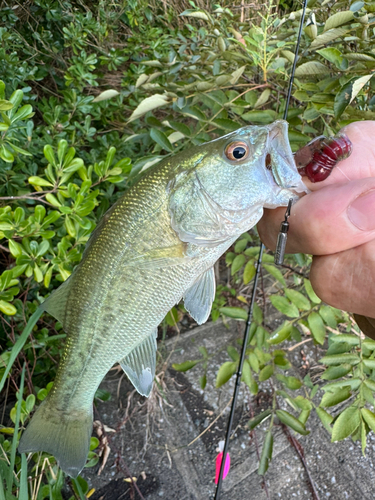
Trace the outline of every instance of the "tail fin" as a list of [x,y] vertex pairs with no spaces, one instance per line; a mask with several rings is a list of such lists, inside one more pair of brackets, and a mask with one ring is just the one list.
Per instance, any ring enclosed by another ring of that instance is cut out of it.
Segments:
[[18,450],[21,453],[27,452],[44,451],[53,455],[57,460],[61,469],[71,477],[77,477],[84,466],[86,462],[90,444],[90,439],[92,431],[92,408],[87,411],[82,410],[78,411],[63,412],[55,407],[48,398],[40,405],[22,436],[19,443]]

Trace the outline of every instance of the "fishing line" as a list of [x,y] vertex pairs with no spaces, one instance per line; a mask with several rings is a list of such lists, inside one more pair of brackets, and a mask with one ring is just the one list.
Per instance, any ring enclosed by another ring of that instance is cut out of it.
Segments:
[[[251,322],[252,324],[253,311],[263,254],[265,247],[263,243],[261,243],[256,270],[249,309],[239,363],[234,390],[233,397],[225,438],[222,458],[218,480],[214,500],[219,500],[220,496],[224,470],[227,456],[235,409],[237,399],[241,382],[242,370],[247,346],[249,339]],[[301,37],[307,5],[307,0],[304,0],[296,45],[294,59],[289,84],[283,119],[286,120],[290,101],[297,61]],[[287,220],[290,212],[291,204],[289,201],[284,223],[288,224]],[[278,259],[282,261],[283,255],[279,253]],[[284,242],[286,244],[286,236]]]

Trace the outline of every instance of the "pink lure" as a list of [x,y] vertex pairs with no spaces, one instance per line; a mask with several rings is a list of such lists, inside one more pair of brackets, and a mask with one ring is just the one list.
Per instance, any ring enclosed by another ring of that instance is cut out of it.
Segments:
[[[217,455],[216,462],[216,469],[215,484],[218,484],[219,477],[222,460],[223,456],[223,452],[221,452]],[[230,456],[228,452],[227,454],[224,467],[223,475],[223,479],[226,477],[229,471],[230,467]]]

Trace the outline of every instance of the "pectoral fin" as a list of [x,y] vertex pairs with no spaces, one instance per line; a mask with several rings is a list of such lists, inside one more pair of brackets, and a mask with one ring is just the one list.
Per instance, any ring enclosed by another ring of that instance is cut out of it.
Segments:
[[197,322],[199,324],[206,322],[210,314],[213,301],[215,297],[215,277],[213,268],[210,268],[204,273],[198,279],[184,294],[184,303],[185,307],[190,314]]
[[142,395],[148,397],[151,391],[155,374],[156,358],[157,342],[156,344],[157,330],[156,328],[145,340],[119,362],[122,368],[138,392]]

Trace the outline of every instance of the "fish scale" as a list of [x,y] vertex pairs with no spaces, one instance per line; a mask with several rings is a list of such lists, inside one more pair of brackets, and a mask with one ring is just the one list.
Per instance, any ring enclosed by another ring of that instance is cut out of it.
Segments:
[[[287,137],[287,122],[280,121],[265,127],[249,126],[214,141],[187,150],[154,166],[105,214],[87,243],[81,261],[69,279],[50,295],[40,307],[40,311],[47,311],[62,323],[67,339],[53,387],[34,415],[20,441],[19,448],[21,452],[44,450],[54,455],[65,472],[75,478],[84,465],[89,447],[92,424],[92,403],[97,387],[112,365],[118,362],[140,394],[148,396],[152,388],[156,362],[156,337],[157,327],[169,310],[183,298],[187,310],[199,324],[207,321],[215,295],[214,263],[244,231],[249,230],[261,217],[264,206],[271,208],[288,204],[289,198],[298,199],[298,193],[307,191],[295,166]],[[227,147],[235,148],[237,141],[241,141],[241,152],[247,152],[245,159],[228,157]],[[266,165],[266,155],[272,156],[272,172]]]

